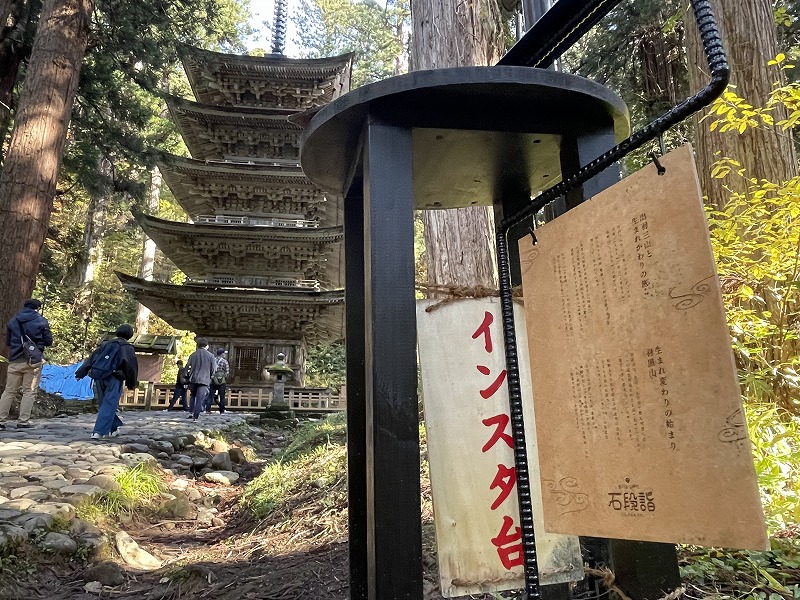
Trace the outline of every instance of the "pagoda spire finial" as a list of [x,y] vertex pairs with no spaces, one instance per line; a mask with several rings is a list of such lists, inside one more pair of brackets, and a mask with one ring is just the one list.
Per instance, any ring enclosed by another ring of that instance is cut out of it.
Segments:
[[275,0],[275,4],[273,30],[273,39],[272,54],[284,54],[286,32],[287,10],[287,0]]

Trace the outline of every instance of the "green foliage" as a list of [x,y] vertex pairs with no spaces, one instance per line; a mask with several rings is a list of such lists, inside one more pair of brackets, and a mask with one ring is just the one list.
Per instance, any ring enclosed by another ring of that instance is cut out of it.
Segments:
[[800,538],[772,539],[770,551],[727,551],[714,549],[687,547],[681,553],[681,579],[695,588],[688,597],[694,597],[698,592],[707,597],[749,600],[792,600],[800,598]]
[[308,354],[306,364],[306,377],[305,382],[307,387],[333,388],[337,389],[346,383],[346,366],[345,345],[341,343],[333,343],[329,344],[319,344],[308,348]]
[[356,52],[352,76],[352,87],[374,82],[391,76],[400,74],[406,70],[406,40],[410,17],[410,0],[388,0],[383,6],[374,0],[302,0],[299,12],[294,16],[306,57],[319,57]]
[[[603,19],[570,50],[562,58],[561,63],[564,70],[599,82],[615,91],[625,102],[629,109],[632,129],[640,128],[662,114],[689,95],[688,72],[686,68],[684,13],[687,3],[676,0],[624,0]],[[667,149],[678,147],[691,140],[690,124],[685,121],[664,133],[664,141]],[[629,155],[623,162],[623,169],[628,172],[636,171],[649,161],[648,154],[655,146],[648,146]]]
[[[797,354],[800,322],[800,176],[778,184],[748,177],[747,167],[734,158],[722,157],[714,166],[712,176],[730,182],[731,196],[722,210],[708,209],[712,243],[716,258],[744,395],[749,402],[773,402],[795,416],[800,414],[800,358]],[[775,88],[766,107],[753,107],[730,89],[711,106],[706,119],[711,121],[710,128],[724,134],[741,133],[753,127],[789,129],[794,123],[791,114],[800,113],[795,106],[795,97],[800,98],[800,89],[795,83]],[[789,109],[790,117],[776,123],[771,114],[776,106],[783,104]],[[773,63],[782,63],[786,58],[780,54]]]
[[761,496],[769,531],[774,533],[790,526],[800,520],[800,448],[800,419],[773,405],[765,404],[749,404],[746,408],[748,426],[753,447],[754,459]]
[[244,507],[257,518],[264,519],[291,503],[291,499],[311,487],[321,493],[321,502],[326,506],[333,507],[344,502],[346,489],[343,483],[346,471],[346,416],[342,413],[329,416],[324,420],[307,424],[297,431],[297,435],[275,462],[267,466],[259,476],[248,484],[242,497]]
[[[136,303],[122,288],[113,271],[138,273],[144,237],[130,213],[131,208],[145,209],[150,186],[151,169],[162,150],[185,155],[186,150],[165,110],[164,92],[188,96],[189,88],[178,59],[179,44],[186,43],[218,50],[223,47],[242,52],[241,40],[249,33],[247,0],[143,0],[134,4],[123,0],[100,0],[96,3],[93,24],[70,125],[69,137],[45,247],[42,256],[36,294],[46,299],[45,315],[50,319],[56,343],[48,352],[48,359],[63,364],[79,360],[92,350],[101,334],[135,318]],[[164,186],[158,216],[183,221],[184,213]],[[155,278],[164,282],[174,279],[176,269],[161,253],[156,253]],[[177,332],[155,316],[151,318],[152,333],[173,334]],[[88,284],[81,283],[88,264],[94,265],[94,279]],[[90,248],[91,233],[102,238],[98,247]]]

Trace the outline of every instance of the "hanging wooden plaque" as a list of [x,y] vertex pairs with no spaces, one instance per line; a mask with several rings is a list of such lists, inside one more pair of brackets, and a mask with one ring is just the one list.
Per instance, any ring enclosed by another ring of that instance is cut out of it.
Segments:
[[552,532],[623,539],[760,549],[767,547],[764,521],[725,314],[691,149],[687,145],[660,159],[667,172],[660,177],[652,164],[537,230],[537,245],[529,238],[519,241],[543,492],[545,529]]
[[[487,298],[454,302],[426,312],[432,301],[419,301],[417,311],[418,341],[440,577],[442,594],[448,597],[524,588],[519,516],[507,392],[504,349],[499,300]],[[545,585],[583,579],[583,570],[578,537],[544,533],[537,462],[535,431],[531,426],[527,440],[536,532],[536,541],[540,579]],[[526,369],[521,382],[526,423],[534,423],[530,378]],[[520,359],[527,361],[524,320],[521,308],[516,307]]]

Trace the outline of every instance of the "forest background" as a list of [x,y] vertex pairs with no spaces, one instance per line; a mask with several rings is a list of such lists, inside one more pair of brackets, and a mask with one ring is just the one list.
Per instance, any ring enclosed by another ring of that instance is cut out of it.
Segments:
[[[180,336],[179,353],[185,357],[193,348],[192,333],[175,330],[127,296],[113,272],[134,273],[163,282],[181,283],[185,276],[146,239],[132,217],[132,210],[180,221],[187,219],[154,167],[162,152],[189,155],[166,111],[164,95],[191,96],[178,56],[180,43],[236,53],[264,54],[264,49],[253,49],[250,10],[245,0],[0,0],[5,25],[0,32],[0,224],[7,239],[15,152],[13,130],[24,121],[25,81],[38,74],[32,57],[37,36],[62,10],[82,14],[85,50],[76,54],[81,68],[63,137],[64,154],[47,212],[34,295],[42,299],[56,341],[47,358],[59,364],[75,363],[91,351],[100,336],[123,322],[136,322],[138,331]],[[715,0],[734,65],[733,87],[706,112],[666,133],[666,149],[694,142],[703,186],[708,199],[710,224],[770,527],[773,534],[793,527],[800,516],[800,424],[800,387],[798,345],[800,274],[800,188],[793,130],[800,120],[800,71],[792,66],[800,56],[800,2],[796,0]],[[687,2],[676,0],[626,0],[560,61],[560,69],[599,81],[617,91],[629,105],[633,127],[641,127],[705,83],[692,20],[686,18]],[[352,84],[358,86],[430,64],[414,34],[410,0],[296,0],[290,14],[298,37],[288,44],[301,56],[314,57],[356,51]],[[515,2],[470,1],[473,30],[477,23],[491,40],[483,57],[488,63],[515,42]],[[344,349],[337,344],[311,349],[308,385],[337,386],[344,381]],[[448,283],[437,263],[434,226],[418,216],[417,277],[419,282]],[[627,158],[622,168],[627,174],[645,164],[652,146]],[[0,268],[0,286],[13,279],[15,266],[4,258]],[[165,360],[165,381],[174,375],[174,356]],[[269,22],[262,25],[262,47],[269,48]],[[21,300],[12,297],[3,312],[15,311]],[[447,8],[449,0],[431,0],[430,6]],[[463,283],[458,274],[449,273],[451,283]],[[485,283],[492,285],[494,275],[488,268]]]

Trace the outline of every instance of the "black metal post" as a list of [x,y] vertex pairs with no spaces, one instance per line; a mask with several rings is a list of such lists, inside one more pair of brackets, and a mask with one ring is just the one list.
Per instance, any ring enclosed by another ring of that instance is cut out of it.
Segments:
[[367,517],[366,454],[367,450],[366,423],[365,336],[363,182],[359,180],[354,182],[345,198],[345,220],[344,224],[346,263],[345,275],[346,325],[347,397],[348,493],[350,600],[367,600]]
[[366,426],[366,517],[367,600],[422,600],[422,571],[419,424],[417,386],[415,297],[414,293],[412,155],[411,129],[386,124],[370,115],[366,124],[363,155],[363,280],[364,358]]

